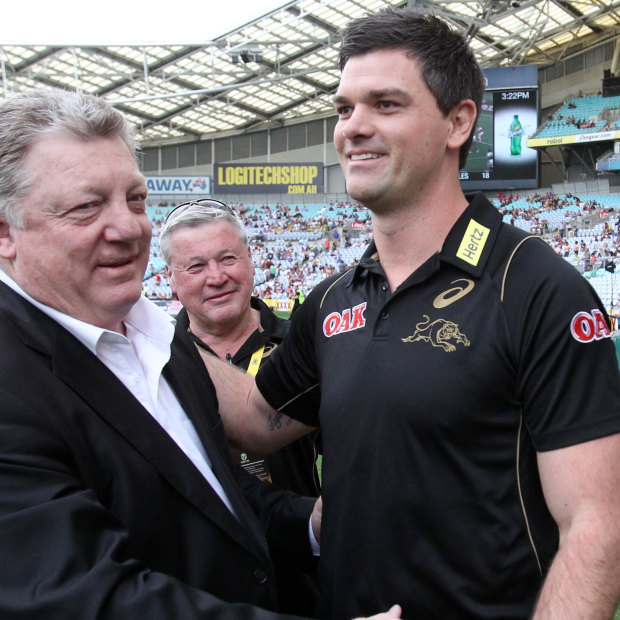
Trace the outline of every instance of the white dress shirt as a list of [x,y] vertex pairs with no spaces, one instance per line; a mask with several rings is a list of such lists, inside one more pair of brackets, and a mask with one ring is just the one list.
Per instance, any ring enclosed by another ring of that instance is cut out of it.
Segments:
[[234,515],[234,510],[224,490],[212,470],[209,458],[191,422],[162,373],[164,366],[170,360],[175,319],[141,295],[124,319],[126,336],[86,323],[39,302],[31,297],[10,277],[0,269],[0,280],[61,325],[71,333],[107,366],[162,427],[202,474]]

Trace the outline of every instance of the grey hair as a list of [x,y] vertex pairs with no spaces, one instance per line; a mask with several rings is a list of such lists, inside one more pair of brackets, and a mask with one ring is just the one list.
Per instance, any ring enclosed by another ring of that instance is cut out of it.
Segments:
[[12,225],[24,228],[25,216],[20,202],[31,188],[34,181],[33,173],[24,166],[24,160],[35,142],[42,137],[55,134],[71,135],[86,141],[102,137],[109,138],[120,138],[134,157],[136,157],[136,141],[133,127],[121,114],[102,99],[91,95],[54,88],[28,91],[11,97],[0,103],[0,218]]
[[230,208],[219,208],[194,202],[178,207],[170,213],[161,230],[159,238],[159,245],[162,258],[167,266],[171,266],[171,237],[173,232],[178,229],[191,228],[218,221],[225,221],[230,223],[235,229],[244,246],[248,247],[248,237],[243,222]]

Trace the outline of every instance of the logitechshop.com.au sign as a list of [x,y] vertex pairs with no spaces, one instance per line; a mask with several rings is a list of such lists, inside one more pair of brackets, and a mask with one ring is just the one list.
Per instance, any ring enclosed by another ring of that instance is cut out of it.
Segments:
[[272,163],[268,164],[215,164],[213,181],[214,193],[271,193],[294,194],[310,194],[323,193],[323,165],[319,163],[301,163],[297,164]]

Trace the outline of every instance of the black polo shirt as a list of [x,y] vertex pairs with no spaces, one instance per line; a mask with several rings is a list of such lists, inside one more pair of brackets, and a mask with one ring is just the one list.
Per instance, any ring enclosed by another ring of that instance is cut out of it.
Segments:
[[603,306],[586,280],[543,242],[501,222],[500,213],[481,195],[475,195],[445,241],[444,246],[391,294],[373,245],[355,268],[319,284],[295,315],[287,338],[263,366],[256,379],[262,393],[275,408],[294,399],[294,407],[287,413],[323,430],[323,515],[321,556],[325,598],[332,618],[375,614],[395,603],[403,604],[403,618],[423,620],[528,618],[544,575],[558,546],[557,528],[546,507],[537,472],[536,451],[552,450],[620,431],[620,378]]

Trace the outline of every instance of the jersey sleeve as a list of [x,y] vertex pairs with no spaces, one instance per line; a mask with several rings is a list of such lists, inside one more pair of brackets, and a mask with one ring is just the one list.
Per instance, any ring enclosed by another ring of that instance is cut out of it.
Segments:
[[524,244],[516,253],[506,272],[503,294],[507,323],[514,349],[517,378],[515,398],[521,403],[525,421],[537,450],[552,450],[597,438],[620,431],[620,375],[607,316],[602,303],[589,283],[576,269],[542,242],[532,240]]
[[319,427],[318,413],[320,402],[320,390],[318,376],[315,341],[315,319],[323,287],[321,282],[309,295],[292,317],[290,327],[283,341],[261,366],[256,377],[257,385],[261,393],[270,405],[277,410],[310,426]]

